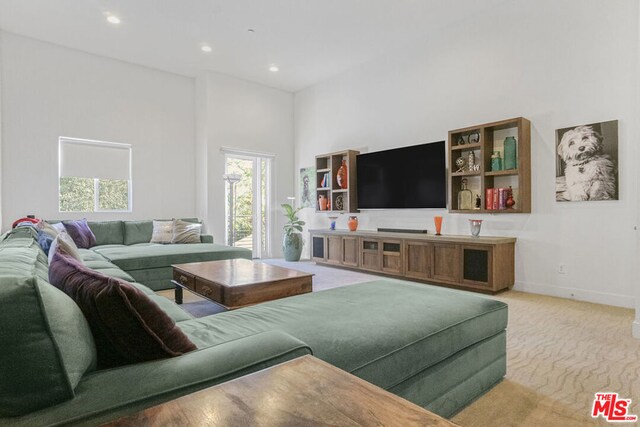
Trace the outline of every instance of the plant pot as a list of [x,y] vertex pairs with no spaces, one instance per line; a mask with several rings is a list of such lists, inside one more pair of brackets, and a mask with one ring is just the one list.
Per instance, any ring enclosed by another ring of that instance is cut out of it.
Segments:
[[303,239],[301,233],[293,233],[288,235],[286,233],[283,238],[283,251],[284,257],[286,261],[293,261],[295,262],[300,260],[302,250],[303,246]]

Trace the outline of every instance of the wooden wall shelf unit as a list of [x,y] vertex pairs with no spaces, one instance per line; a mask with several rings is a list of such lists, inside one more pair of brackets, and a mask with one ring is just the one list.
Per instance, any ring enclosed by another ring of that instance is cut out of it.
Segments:
[[[356,169],[356,156],[360,152],[353,150],[346,150],[317,156],[315,159],[316,167],[317,197],[324,196],[330,201],[330,209],[326,210],[321,210],[319,201],[317,200],[316,212],[335,213],[348,213],[357,212]],[[338,185],[336,177],[343,160],[344,160],[347,166],[347,188],[343,189]],[[323,188],[321,185],[325,173],[328,178],[328,182]],[[342,201],[342,209],[338,207]]]
[[515,280],[515,238],[504,237],[439,236],[424,234],[394,233],[367,231],[350,232],[346,230],[310,230],[312,258],[316,263],[343,267],[446,286],[491,293],[512,287]]
[[[448,181],[449,195],[449,212],[454,213],[531,213],[531,174],[530,123],[527,119],[520,117],[449,131],[448,143],[449,153]],[[491,156],[494,151],[500,151],[504,163],[503,141],[508,136],[516,137],[517,169],[491,171]],[[510,185],[513,189],[514,197],[516,203],[513,209],[500,209],[496,210],[486,209],[487,204],[485,198],[487,188],[508,188]],[[467,179],[468,188],[472,191],[473,201],[478,194],[482,201],[481,209],[463,210],[458,207],[458,193],[462,186],[462,179]],[[474,153],[476,161],[480,166],[479,171],[469,171],[466,166],[464,172],[457,172],[459,168],[455,162],[460,156],[467,160],[470,152]],[[468,143],[470,135],[473,143]]]

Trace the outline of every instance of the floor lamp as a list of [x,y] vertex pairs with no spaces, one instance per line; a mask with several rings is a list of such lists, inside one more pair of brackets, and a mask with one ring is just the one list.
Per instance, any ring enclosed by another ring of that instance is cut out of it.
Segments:
[[230,239],[229,246],[235,246],[235,229],[234,225],[235,219],[235,184],[240,181],[242,175],[236,174],[224,174],[223,179],[229,184],[231,204],[230,209]]

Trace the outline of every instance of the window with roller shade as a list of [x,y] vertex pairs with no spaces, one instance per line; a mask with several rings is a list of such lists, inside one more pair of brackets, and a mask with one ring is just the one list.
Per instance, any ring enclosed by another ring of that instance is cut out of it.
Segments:
[[131,145],[126,144],[60,137],[59,142],[59,212],[128,212],[132,211],[131,172]]

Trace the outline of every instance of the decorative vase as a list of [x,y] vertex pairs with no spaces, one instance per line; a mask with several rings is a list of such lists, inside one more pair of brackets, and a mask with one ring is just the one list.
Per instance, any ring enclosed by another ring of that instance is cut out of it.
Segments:
[[336,216],[329,216],[330,224],[330,230],[334,231],[336,227],[336,221],[338,217]]
[[512,136],[507,136],[504,141],[504,169],[507,170],[517,169],[516,139]]
[[355,216],[350,216],[347,224],[350,231],[356,231],[358,226],[358,218]]
[[319,202],[319,210],[323,211],[327,210],[327,203],[328,201],[326,196],[321,194],[319,197],[318,204]]
[[507,209],[513,209],[513,207],[515,204],[516,203],[513,197],[513,190],[511,186],[510,187],[509,185],[508,196],[506,200],[506,205]]
[[503,170],[502,165],[502,159],[500,156],[500,151],[496,151],[492,154],[491,159],[491,170],[494,171],[499,171]]
[[461,184],[461,188],[458,194],[458,210],[472,210],[473,206],[472,192],[467,188],[467,179],[462,179]]
[[478,237],[480,233],[482,222],[482,220],[479,220],[469,219],[471,235],[474,237]]
[[336,179],[336,181],[338,185],[341,189],[347,189],[348,185],[347,174],[347,169],[346,160],[342,159],[342,163],[337,172]]
[[285,233],[283,240],[283,251],[284,257],[286,261],[299,261],[300,259],[303,246],[303,239],[301,233],[295,233],[287,234]]
[[435,216],[434,219],[434,221],[436,233],[435,235],[440,236],[441,234],[441,230],[443,217],[441,216]]

